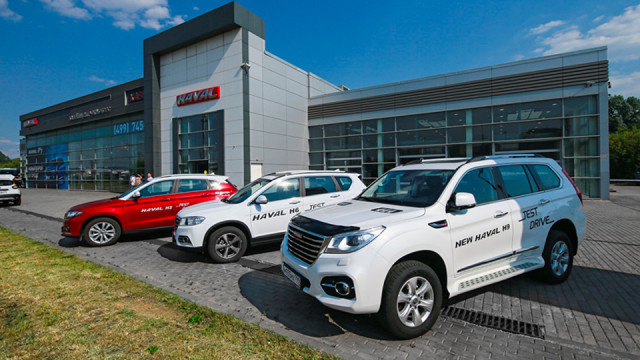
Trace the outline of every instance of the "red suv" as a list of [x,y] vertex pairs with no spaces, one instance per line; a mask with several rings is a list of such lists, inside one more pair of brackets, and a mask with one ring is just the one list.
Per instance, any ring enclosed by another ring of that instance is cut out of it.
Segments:
[[133,188],[118,197],[76,205],[65,213],[62,229],[62,235],[69,237],[82,237],[90,246],[103,246],[110,245],[116,242],[123,232],[147,229],[172,228],[178,211],[188,206],[204,202],[226,198],[234,194],[237,190],[235,186],[229,182],[227,176],[194,174],[170,175],[158,177]]

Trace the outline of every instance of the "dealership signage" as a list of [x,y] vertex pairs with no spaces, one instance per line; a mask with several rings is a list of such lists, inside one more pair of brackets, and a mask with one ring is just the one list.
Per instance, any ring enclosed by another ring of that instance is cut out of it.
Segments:
[[76,112],[72,114],[69,115],[69,120],[76,120],[85,118],[97,115],[108,113],[112,110],[111,106],[104,106],[106,107],[101,107],[81,112]]
[[31,119],[25,120],[23,123],[23,128],[26,128],[38,125],[38,118],[33,118]]
[[113,135],[119,135],[131,133],[136,132],[140,132],[144,131],[144,123],[143,119],[138,121],[135,121],[118,124],[113,125]]
[[144,91],[143,87],[142,87],[126,91],[126,99],[127,105],[134,103],[139,102],[144,100]]
[[177,106],[181,106],[193,104],[216,99],[220,99],[220,86],[208,88],[206,89],[198,90],[183,94],[177,96],[176,100],[177,102]]

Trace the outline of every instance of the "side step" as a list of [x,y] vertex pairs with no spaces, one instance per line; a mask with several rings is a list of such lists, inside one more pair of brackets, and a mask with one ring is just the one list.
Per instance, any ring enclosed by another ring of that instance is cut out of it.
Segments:
[[517,265],[494,272],[489,274],[483,275],[479,277],[464,281],[458,285],[460,290],[472,287],[477,287],[482,284],[488,282],[496,282],[497,279],[511,277],[514,273],[518,273],[523,272],[533,267],[540,267],[540,264],[534,263],[523,263]]

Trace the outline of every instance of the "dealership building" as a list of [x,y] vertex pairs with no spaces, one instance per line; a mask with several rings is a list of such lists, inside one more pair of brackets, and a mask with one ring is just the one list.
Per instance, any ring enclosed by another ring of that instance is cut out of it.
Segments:
[[605,47],[560,54],[488,67],[353,90],[330,83],[265,51],[265,22],[239,4],[233,2],[144,40],[144,77],[21,116],[22,155],[28,187],[104,191],[124,191],[131,173],[171,174],[213,172],[227,175],[238,186],[269,172],[292,169],[339,169],[359,172],[367,183],[391,168],[413,160],[443,157],[466,157],[511,153],[536,153],[555,159],[572,175],[586,196],[607,199],[609,182],[608,131],[608,55]]

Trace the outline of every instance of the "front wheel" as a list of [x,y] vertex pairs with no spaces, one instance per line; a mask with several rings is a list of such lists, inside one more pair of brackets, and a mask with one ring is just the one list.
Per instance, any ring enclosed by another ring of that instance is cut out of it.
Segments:
[[247,248],[247,240],[245,235],[239,228],[228,226],[219,229],[215,231],[210,235],[208,243],[208,253],[214,262],[219,263],[237,262],[244,254]]
[[110,218],[102,217],[91,220],[84,228],[83,233],[83,238],[90,246],[97,247],[111,245],[117,242],[121,234],[121,228],[117,221]]
[[543,253],[543,257],[545,264],[543,268],[539,270],[539,277],[544,281],[555,284],[563,282],[567,279],[571,271],[573,262],[573,248],[570,240],[566,233],[554,230],[549,233]]
[[442,304],[442,289],[440,281],[436,273],[429,266],[417,261],[406,261],[393,266],[386,278],[383,291],[381,307],[377,317],[384,328],[397,338],[404,339],[414,338],[425,333],[433,326],[439,315]]

